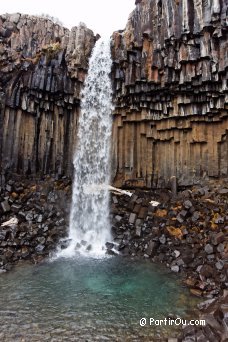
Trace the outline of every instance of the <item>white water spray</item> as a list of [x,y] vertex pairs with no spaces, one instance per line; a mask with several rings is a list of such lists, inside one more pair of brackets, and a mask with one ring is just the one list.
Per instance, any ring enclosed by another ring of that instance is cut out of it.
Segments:
[[109,40],[105,41],[100,39],[96,43],[89,62],[89,68],[88,73],[82,93],[81,110],[77,138],[77,146],[74,159],[74,168],[75,170],[69,232],[70,245],[59,253],[59,256],[72,256],[78,252],[84,254],[90,254],[94,256],[99,256],[105,253],[105,243],[111,239],[109,216],[109,198],[108,185],[110,181],[110,146],[112,123],[111,112],[112,114],[112,89],[110,76],[112,61]]

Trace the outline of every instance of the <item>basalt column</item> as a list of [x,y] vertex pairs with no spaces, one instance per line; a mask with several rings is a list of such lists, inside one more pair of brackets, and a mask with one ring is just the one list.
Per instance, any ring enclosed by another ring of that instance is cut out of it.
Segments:
[[72,160],[76,137],[78,117],[80,110],[80,93],[88,66],[88,59],[96,40],[91,30],[87,29],[85,25],[81,24],[70,31],[54,23],[48,19],[18,14],[2,15],[0,19],[0,117],[1,166],[4,172],[10,171],[27,174],[33,173],[48,174],[72,174]]
[[227,4],[225,0],[218,1],[177,0],[138,0],[135,9],[130,16],[125,31],[114,32],[112,51],[114,64],[112,73],[115,92],[115,103],[113,137],[113,160],[115,185],[120,186],[164,187],[169,185],[171,176],[176,176],[179,185],[189,185],[204,177],[225,177],[228,173],[228,124],[227,99],[228,59],[227,55],[228,43],[226,20]]

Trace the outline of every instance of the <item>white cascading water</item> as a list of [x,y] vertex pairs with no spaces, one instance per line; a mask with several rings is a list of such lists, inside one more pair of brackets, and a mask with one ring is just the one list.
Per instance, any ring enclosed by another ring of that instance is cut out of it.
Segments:
[[74,178],[72,202],[70,217],[69,235],[70,243],[68,247],[60,252],[58,256],[72,256],[76,253],[86,254],[94,256],[99,256],[105,254],[105,243],[111,239],[109,216],[109,197],[108,186],[110,182],[110,147],[112,124],[112,89],[110,76],[112,61],[110,47],[110,41],[99,39],[94,48],[89,63],[89,68],[88,73],[82,93],[81,112],[78,129],[76,150],[74,158]]

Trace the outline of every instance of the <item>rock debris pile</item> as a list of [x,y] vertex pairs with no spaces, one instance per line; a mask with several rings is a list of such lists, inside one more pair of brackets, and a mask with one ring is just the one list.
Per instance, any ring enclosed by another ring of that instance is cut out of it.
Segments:
[[54,251],[60,238],[65,237],[68,225],[69,199],[69,194],[71,190],[69,179],[66,178],[60,181],[56,181],[48,179],[41,181],[22,180],[20,176],[15,179],[7,181],[1,188],[0,197],[0,257],[0,272],[10,270],[15,262],[22,260],[31,260],[36,263],[41,261],[48,256],[51,251]]

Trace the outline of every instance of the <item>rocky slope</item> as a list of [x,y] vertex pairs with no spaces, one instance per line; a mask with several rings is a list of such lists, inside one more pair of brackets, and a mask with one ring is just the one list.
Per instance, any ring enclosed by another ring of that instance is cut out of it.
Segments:
[[113,76],[115,87],[115,99],[113,153],[114,163],[116,170],[116,185],[142,186],[151,187],[163,187],[168,185],[170,177],[176,176],[180,185],[187,185],[195,183],[197,179],[207,176],[212,177],[222,177],[227,175],[228,146],[227,127],[228,129],[227,108],[228,44],[226,15],[227,7],[227,1],[171,0],[167,1],[137,0],[135,9],[130,16],[125,30],[113,33],[113,55],[114,65]]
[[4,172],[8,170],[25,174],[36,173],[51,174],[69,174],[72,170],[71,163],[76,135],[80,101],[80,92],[88,65],[88,59],[96,40],[91,30],[87,29],[85,25],[81,24],[70,31],[46,19],[25,15],[13,14],[0,16],[0,140],[1,144],[0,163]]
[[42,261],[44,258],[50,256],[50,253],[56,251],[57,246],[61,238],[66,237],[67,231],[71,196],[71,181],[65,177],[61,181],[57,181],[48,176],[44,180],[36,179],[26,179],[22,176],[15,175],[11,175],[2,186],[0,190],[0,273],[11,269],[13,265],[19,261],[25,260],[29,260],[35,263]]

